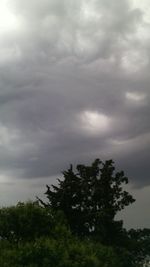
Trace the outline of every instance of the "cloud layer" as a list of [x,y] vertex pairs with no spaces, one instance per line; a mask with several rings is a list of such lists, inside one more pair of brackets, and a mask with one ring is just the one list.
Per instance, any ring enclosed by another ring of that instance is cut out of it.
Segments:
[[22,1],[18,0],[10,1],[3,0],[1,4],[2,15],[0,19],[0,148],[0,172],[2,176],[8,177],[13,181],[13,177],[25,179],[50,177],[58,174],[71,163],[83,162],[87,163],[97,157],[104,159],[113,158],[119,168],[123,168],[135,186],[149,185],[150,127],[149,119],[150,113],[150,91],[149,87],[150,81],[149,73],[150,69],[150,34],[149,30],[150,14],[146,0],[141,5],[139,1],[116,0],[111,1],[103,0],[92,0],[88,1],[82,0],[30,0]]

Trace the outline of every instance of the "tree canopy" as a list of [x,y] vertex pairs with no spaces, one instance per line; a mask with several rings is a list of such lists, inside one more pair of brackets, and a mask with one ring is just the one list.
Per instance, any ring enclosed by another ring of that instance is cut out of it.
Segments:
[[77,234],[80,236],[96,236],[100,238],[101,242],[111,244],[112,240],[118,236],[115,235],[122,232],[122,221],[115,221],[115,215],[121,210],[135,201],[133,197],[128,192],[123,189],[123,184],[128,184],[128,178],[125,176],[123,171],[115,172],[114,162],[111,159],[104,162],[97,158],[90,166],[82,165],[77,165],[75,173],[72,164],[68,170],[63,172],[63,180],[58,179],[58,185],[47,186],[46,195],[48,199],[48,203],[44,206],[49,206],[55,210],[62,210],[64,213],[71,228],[72,232]]
[[46,204],[43,200],[24,203],[20,202],[16,205],[11,207],[0,208],[0,267],[45,267],[49,266],[66,267],[104,267],[109,266],[116,267],[138,267],[149,266],[150,252],[150,229],[131,229],[128,231],[124,229],[122,221],[117,221],[115,217],[118,212],[135,201],[131,194],[125,190],[124,185],[128,183],[128,178],[125,176],[123,171],[116,171],[113,160],[108,160],[103,162],[97,158],[91,165],[77,165],[76,169],[71,165],[69,169],[63,172],[63,179],[58,179],[58,185],[47,186],[46,195],[48,199]]

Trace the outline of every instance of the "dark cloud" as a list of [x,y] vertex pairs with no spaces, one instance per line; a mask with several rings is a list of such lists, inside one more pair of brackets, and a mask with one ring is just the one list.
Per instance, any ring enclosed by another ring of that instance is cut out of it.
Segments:
[[150,125],[149,121],[150,111],[149,71],[150,67],[149,60],[150,35],[146,14],[138,2],[135,7],[131,1],[124,0],[112,1],[96,1],[46,0],[42,1],[30,0],[23,1],[16,0],[12,2],[8,1],[10,11],[13,16],[14,24],[7,25],[6,30],[0,33],[0,53],[1,57],[0,66],[0,168],[2,176],[24,179],[39,178],[49,177],[56,175],[69,166],[69,163],[89,162],[98,156],[103,159],[114,158],[118,166],[124,169],[129,175],[133,184],[141,187],[150,183],[148,168],[149,164],[150,138]]

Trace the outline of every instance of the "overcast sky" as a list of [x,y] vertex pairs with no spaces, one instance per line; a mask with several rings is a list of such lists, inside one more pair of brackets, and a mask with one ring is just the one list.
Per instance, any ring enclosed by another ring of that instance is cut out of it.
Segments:
[[20,200],[32,199],[37,195],[43,196],[46,183],[51,184],[60,176],[60,172],[68,167],[70,163],[89,163],[97,157],[103,160],[113,158],[118,170],[123,169],[130,180],[130,191],[137,198],[137,202],[123,215],[128,226],[150,227],[149,207],[150,203],[150,174],[149,170],[150,162],[150,40],[150,7],[149,0],[23,0],[0,0],[0,7],[0,201],[1,205],[13,204]]

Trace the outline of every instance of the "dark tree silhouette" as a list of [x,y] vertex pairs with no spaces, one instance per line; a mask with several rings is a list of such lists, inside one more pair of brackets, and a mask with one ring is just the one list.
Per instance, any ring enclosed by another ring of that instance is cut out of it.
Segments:
[[123,232],[122,221],[115,221],[115,215],[126,206],[127,206],[135,201],[133,197],[128,192],[123,189],[123,184],[128,184],[128,178],[125,176],[123,171],[115,172],[114,162],[111,159],[104,162],[97,158],[90,166],[81,165],[77,165],[75,173],[73,170],[72,164],[68,170],[63,172],[64,180],[58,179],[58,186],[47,186],[46,195],[48,199],[48,203],[43,204],[55,210],[63,210],[72,231],[80,236],[92,236],[99,239],[103,244],[112,244],[118,238],[120,243],[120,236]]

